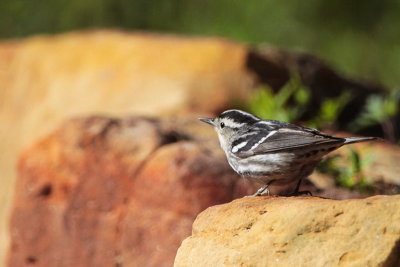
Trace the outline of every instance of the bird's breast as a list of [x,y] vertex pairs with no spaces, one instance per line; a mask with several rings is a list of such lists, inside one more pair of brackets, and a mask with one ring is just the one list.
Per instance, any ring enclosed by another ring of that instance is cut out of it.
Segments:
[[242,175],[249,176],[265,176],[270,175],[274,173],[278,173],[286,169],[288,169],[294,158],[294,153],[273,153],[267,154],[256,155],[244,158],[239,158],[232,154],[226,156],[231,167],[238,173]]

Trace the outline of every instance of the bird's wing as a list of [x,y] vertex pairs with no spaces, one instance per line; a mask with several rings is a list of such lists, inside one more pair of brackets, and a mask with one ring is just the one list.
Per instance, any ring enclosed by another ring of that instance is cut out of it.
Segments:
[[321,144],[327,144],[344,143],[345,139],[333,137],[329,135],[320,132],[314,129],[299,126],[285,125],[287,126],[280,127],[275,130],[265,131],[267,130],[255,130],[253,134],[238,140],[232,143],[231,153],[241,158],[259,154],[272,153],[299,148],[303,148]]

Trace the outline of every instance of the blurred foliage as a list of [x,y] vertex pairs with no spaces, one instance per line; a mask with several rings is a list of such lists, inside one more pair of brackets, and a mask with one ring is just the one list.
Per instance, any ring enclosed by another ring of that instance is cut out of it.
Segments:
[[[293,123],[298,121],[307,110],[309,101],[311,97],[311,90],[306,85],[305,87],[296,73],[285,86],[275,93],[268,86],[264,86],[257,89],[250,100],[248,107],[243,108],[262,118],[280,120]],[[400,141],[398,119],[400,112],[400,88],[396,88],[389,91],[388,95],[370,95],[363,107],[362,112],[352,121],[348,125],[345,130],[356,133],[363,129],[376,126],[381,127],[385,139],[395,143]],[[337,97],[324,99],[321,104],[320,108],[313,118],[301,123],[312,128],[337,130],[339,116],[345,107],[349,105],[352,96],[350,90],[344,92]]]
[[356,189],[362,191],[366,191],[371,190],[373,185],[372,180],[364,174],[363,170],[366,166],[370,165],[373,160],[373,154],[368,154],[367,156],[361,157],[359,153],[351,148],[352,147],[347,147],[347,153],[344,155],[339,155],[329,156],[324,158],[317,167],[317,171],[321,173],[327,174],[335,178],[336,184],[343,187],[350,189]]
[[[294,123],[305,113],[311,96],[311,92],[309,88],[303,85],[298,75],[293,75],[290,81],[285,86],[275,93],[268,86],[264,86],[257,89],[250,100],[248,108],[244,108],[254,114],[262,118],[278,120]],[[315,128],[326,128],[334,126],[342,110],[348,103],[350,99],[350,92],[345,92],[335,98],[330,98],[323,101],[319,111],[311,120],[302,123],[308,126]]]
[[271,88],[264,86],[257,89],[254,93],[247,109],[252,113],[262,118],[266,118],[290,122],[296,121],[306,110],[306,106],[310,97],[310,93],[309,89],[303,86],[298,76],[293,76],[293,78],[282,88],[278,92],[274,94]]
[[392,0],[356,0],[352,1],[340,0],[333,1],[315,0],[303,1],[255,0],[251,1],[227,0],[92,0],[1,0],[0,5],[0,38],[20,37],[40,33],[54,33],[72,30],[94,28],[114,28],[192,34],[224,36],[235,40],[253,44],[270,43],[285,48],[293,48],[308,51],[324,58],[338,69],[342,70],[347,74],[384,82],[391,87],[400,86],[400,76],[397,72],[400,68],[400,36],[398,32],[400,21],[398,17],[400,10],[400,1]]
[[319,113],[311,120],[306,124],[310,127],[319,128],[329,128],[334,126],[341,112],[348,103],[351,97],[351,92],[345,92],[335,98],[330,98],[323,101],[321,105]]
[[[270,88],[266,87],[262,87],[257,90],[250,101],[248,109],[251,112],[262,118],[282,120],[289,122],[296,122],[307,109],[307,105],[310,99],[310,89],[303,85],[297,75],[295,75],[284,87],[274,94]],[[350,147],[345,155],[339,155],[327,156],[322,160],[317,167],[317,171],[333,176],[337,185],[353,190],[365,191],[369,191],[373,189],[372,179],[368,179],[362,169],[372,163],[373,154],[369,154],[365,157],[361,157],[361,155]],[[387,123],[394,114],[397,114],[399,108],[397,99],[400,96],[392,94],[386,97],[372,95],[365,105],[364,110],[352,125],[368,126]],[[351,97],[349,92],[345,92],[337,97],[324,100],[319,111],[314,118],[303,123],[309,127],[320,128],[332,127],[336,123],[341,111],[348,104]]]
[[[129,30],[141,30],[185,34],[222,36],[250,44],[268,43],[281,47],[309,52],[323,58],[337,69],[342,70],[345,74],[383,82],[391,88],[399,88],[400,84],[400,36],[398,32],[400,25],[400,1],[392,0],[349,1],[343,0],[332,1],[316,0],[303,1],[255,0],[250,2],[234,0],[98,0],[0,0],[0,38],[14,38],[43,33],[56,33],[73,30],[103,28],[115,28]],[[250,109],[260,116],[288,121],[294,121],[300,117],[309,98],[309,90],[294,80],[275,96],[268,87],[258,91]],[[399,93],[394,93],[385,98],[374,96],[369,100],[364,111],[354,123],[353,130],[361,129],[376,124],[380,124],[386,134],[390,139],[396,123],[393,118],[393,113],[399,110]],[[315,118],[309,121],[308,125],[321,128],[333,124],[350,97],[346,94],[334,99],[326,100]]]
[[400,111],[400,89],[397,88],[390,91],[389,95],[385,96],[377,95],[371,95],[368,99],[363,111],[358,117],[352,125],[351,130],[353,131],[357,131],[364,128],[376,125],[381,125],[385,138],[392,141],[396,141],[396,128],[400,125],[396,125],[396,121],[395,117]]

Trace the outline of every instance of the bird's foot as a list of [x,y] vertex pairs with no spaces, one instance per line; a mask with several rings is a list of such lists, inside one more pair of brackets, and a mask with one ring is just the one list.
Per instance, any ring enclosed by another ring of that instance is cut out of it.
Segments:
[[245,196],[245,198],[247,198],[259,196],[263,195],[265,191],[265,194],[269,196],[270,194],[269,190],[268,189],[269,184],[267,184],[265,185],[259,189],[253,194],[248,196]]
[[312,193],[309,191],[296,191],[292,193],[291,193],[285,196],[301,196],[305,195],[312,196]]

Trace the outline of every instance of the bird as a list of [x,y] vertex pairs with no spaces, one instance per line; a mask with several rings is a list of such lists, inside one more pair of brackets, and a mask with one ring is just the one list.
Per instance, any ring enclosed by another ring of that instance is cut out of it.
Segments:
[[345,145],[377,139],[376,137],[336,137],[322,132],[316,129],[276,120],[263,119],[242,110],[232,109],[223,112],[215,118],[198,118],[203,122],[211,125],[217,133],[220,145],[226,156],[228,162],[235,172],[244,177],[251,178],[264,185],[251,196],[260,196],[265,193],[269,194],[268,186],[272,185],[291,190],[286,195],[294,196],[311,193],[307,191],[299,191],[301,181],[310,175],[325,155]]

